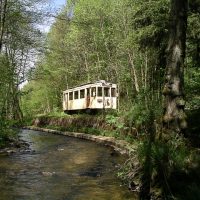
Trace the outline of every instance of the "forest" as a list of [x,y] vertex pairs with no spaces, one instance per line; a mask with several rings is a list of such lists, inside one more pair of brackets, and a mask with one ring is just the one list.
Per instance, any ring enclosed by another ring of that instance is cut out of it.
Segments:
[[[140,184],[140,199],[200,199],[199,181],[200,175],[199,171],[200,167],[199,151],[200,143],[199,127],[200,105],[200,0],[148,0],[68,0],[59,12],[53,14],[41,8],[48,1],[30,0],[0,0],[0,119],[0,146],[4,147],[11,137],[16,134],[12,128],[31,124],[34,119],[39,118],[48,119],[75,118],[76,122],[69,127],[68,131],[78,131],[116,137],[127,141],[137,146],[137,155],[130,153],[130,159],[119,174],[122,179],[134,188],[139,180]],[[68,88],[82,84],[96,81],[97,80],[106,80],[117,84],[119,88],[119,110],[91,117],[86,114],[70,116],[63,113],[62,106],[62,92]],[[37,25],[50,18],[54,19],[49,31],[44,34]],[[91,126],[92,119],[103,121],[112,127],[107,129]],[[59,128],[54,124],[54,129]],[[85,127],[82,126],[86,120]]]

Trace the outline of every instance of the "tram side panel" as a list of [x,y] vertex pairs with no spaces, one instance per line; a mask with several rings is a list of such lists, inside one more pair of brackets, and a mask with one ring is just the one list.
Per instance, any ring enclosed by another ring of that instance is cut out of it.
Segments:
[[63,109],[67,111],[68,110],[75,110],[92,109],[116,109],[116,97],[100,97],[94,96],[96,97],[88,97],[80,99],[68,100],[65,98],[64,97],[63,104]]
[[88,108],[93,109],[117,109],[117,98],[115,97],[101,97],[95,96],[97,97],[90,97],[90,104]]
[[[108,87],[105,88],[99,85],[98,86],[94,85],[91,85],[93,86],[78,89],[78,90],[65,91],[63,94],[63,110],[67,111],[74,110],[94,109],[117,109],[117,97],[116,86],[108,88]],[[100,94],[98,90],[102,90]]]

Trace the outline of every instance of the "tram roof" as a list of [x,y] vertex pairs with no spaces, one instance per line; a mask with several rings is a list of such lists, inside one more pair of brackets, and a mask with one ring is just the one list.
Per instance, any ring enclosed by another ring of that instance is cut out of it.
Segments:
[[90,86],[95,85],[100,85],[105,86],[103,85],[107,86],[110,85],[110,86],[114,85],[112,86],[116,85],[116,84],[109,82],[104,81],[106,80],[98,80],[100,81],[92,82],[91,82],[83,84],[73,87],[71,87],[64,91],[65,92],[71,90],[80,88],[84,86],[88,86],[86,85]]

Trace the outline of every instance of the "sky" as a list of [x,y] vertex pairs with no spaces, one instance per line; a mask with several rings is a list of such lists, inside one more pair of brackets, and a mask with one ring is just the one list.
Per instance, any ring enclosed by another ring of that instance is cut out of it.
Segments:
[[[49,0],[48,3],[48,7],[50,7],[53,12],[58,13],[60,9],[64,6],[67,0]],[[41,31],[47,33],[49,31],[50,27],[52,24],[54,20],[53,18],[51,19],[47,22],[45,22],[42,24],[38,26]]]
[[59,9],[61,7],[65,4],[66,0],[51,0],[51,2],[49,2],[53,5],[51,6],[55,6],[55,8]]
[[[52,10],[52,12],[58,13],[59,11],[65,4],[67,0],[48,0],[48,2],[47,9],[52,8],[49,10]],[[55,19],[53,18],[51,19],[50,19],[47,21],[45,21],[41,24],[37,26],[41,31],[47,33],[49,31],[50,27],[54,21]],[[26,80],[24,83],[23,82],[20,86],[19,85],[20,89],[24,87],[25,84],[26,86],[27,82]],[[30,63],[30,66],[34,65],[34,61],[33,63]]]

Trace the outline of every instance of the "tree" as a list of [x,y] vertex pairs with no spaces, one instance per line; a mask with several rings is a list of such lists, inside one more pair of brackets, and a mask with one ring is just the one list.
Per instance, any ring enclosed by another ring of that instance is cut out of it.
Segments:
[[187,17],[188,1],[186,0],[181,1],[177,0],[171,0],[171,12],[169,26],[170,26],[169,31],[169,35],[167,51],[167,63],[166,67],[165,80],[163,92],[164,96],[164,118],[163,116],[164,127],[167,134],[174,133],[182,133],[187,126],[186,120],[186,116],[184,110],[185,105],[184,96],[184,63],[186,44]]
[[7,0],[0,0],[0,53],[2,49],[3,38],[5,31],[6,14],[7,12]]
[[0,91],[3,91],[0,100],[0,111],[1,115],[7,120],[13,119],[22,121],[23,115],[21,110],[20,103],[21,93],[19,88],[22,83],[26,80],[26,74],[28,69],[32,64],[36,54],[39,46],[39,41],[41,39],[41,35],[37,28],[35,28],[35,24],[40,20],[38,17],[42,15],[37,12],[36,6],[39,0],[30,1],[20,0],[1,0],[0,3],[0,56],[1,78]]

